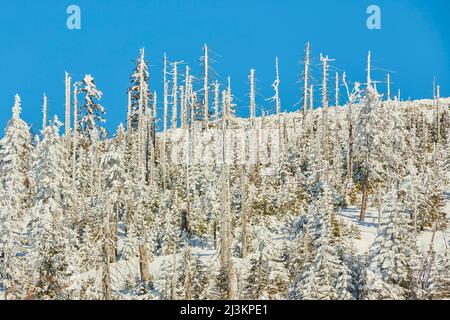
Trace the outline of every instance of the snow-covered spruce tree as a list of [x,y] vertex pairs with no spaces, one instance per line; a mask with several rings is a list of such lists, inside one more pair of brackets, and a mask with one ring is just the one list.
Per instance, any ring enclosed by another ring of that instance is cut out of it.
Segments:
[[450,299],[450,253],[448,248],[444,252],[437,254],[434,260],[433,273],[428,287],[431,299],[439,300],[446,299]]
[[191,245],[185,241],[181,261],[177,267],[177,295],[180,299],[191,300],[197,300],[206,298],[205,293],[206,286],[209,280],[205,264],[201,261],[198,255],[192,253]]
[[160,277],[158,281],[159,285],[159,290],[161,294],[161,299],[166,300],[175,300],[180,299],[185,297],[178,297],[177,291],[178,281],[177,271],[178,261],[176,253],[166,256],[161,266]]
[[322,191],[315,205],[315,219],[313,223],[315,243],[314,241],[317,252],[314,262],[314,275],[317,292],[311,292],[315,299],[331,300],[340,298],[347,299],[351,296],[348,293],[348,287],[345,282],[347,271],[339,257],[336,250],[332,245],[332,234],[334,210],[334,206],[331,193],[326,181],[322,187]]
[[147,63],[145,60],[145,50],[142,48],[139,55],[136,66],[131,76],[131,86],[129,87],[129,91],[131,95],[131,126],[133,130],[137,130],[139,125],[139,118],[144,115],[145,110],[150,107],[151,95],[148,84],[150,77]]
[[105,108],[99,104],[99,100],[101,100],[103,94],[96,86],[94,78],[90,75],[86,75],[83,80],[77,83],[78,90],[78,94],[84,94],[84,104],[80,107],[78,119],[79,121],[78,127],[81,133],[90,141],[91,139],[92,131],[94,128],[98,130],[101,139],[106,138],[106,130],[101,125],[106,121],[103,117],[105,113]]
[[286,297],[288,291],[290,276],[282,258],[283,251],[280,245],[273,238],[277,236],[271,232],[277,228],[275,217],[261,217],[258,225],[253,226],[251,233],[255,236],[252,242],[248,273],[244,277],[244,296],[250,299],[282,299]]
[[118,256],[118,249],[119,225],[125,209],[126,199],[126,182],[128,178],[125,168],[125,152],[124,129],[122,123],[116,132],[114,143],[110,144],[108,152],[103,155],[101,161],[101,169],[104,181],[103,182],[105,192],[108,202],[112,209],[113,214],[110,221],[111,231],[111,254],[110,261],[115,262]]
[[68,193],[70,189],[70,177],[68,173],[69,165],[67,161],[66,149],[62,143],[59,134],[60,123],[56,117],[43,133],[43,139],[38,145],[34,154],[33,173],[36,184],[36,194],[32,211],[32,220],[30,224],[30,242],[32,246],[29,258],[29,263],[32,267],[33,273],[33,290],[30,294],[37,299],[69,299],[77,288],[71,287],[71,276],[78,276],[79,269],[77,255],[77,235],[70,227],[70,220],[66,214],[69,210],[66,199],[70,197]]
[[369,195],[371,189],[376,189],[386,176],[387,156],[391,154],[391,149],[390,145],[391,137],[387,131],[389,127],[385,108],[381,102],[380,97],[375,89],[369,86],[365,94],[363,101],[363,106],[360,110],[356,125],[356,130],[355,153],[357,160],[356,174],[357,180],[360,184],[362,189],[362,200],[360,218],[361,222],[365,220],[365,213],[367,208]]
[[433,242],[429,250],[423,252],[421,256],[420,263],[416,277],[417,281],[417,288],[416,290],[417,294],[417,298],[421,300],[425,300],[432,299],[437,288],[437,280],[438,276],[437,269],[436,253],[433,247]]
[[[304,229],[311,233],[312,244],[314,245],[315,256],[312,262],[307,262],[302,275],[297,279],[298,283],[291,289],[294,298],[309,300],[319,300],[352,299],[351,289],[352,285],[350,277],[350,271],[341,259],[336,249],[333,245],[333,219],[335,212],[332,195],[327,183],[325,181],[317,198],[312,205],[311,203],[308,226]],[[309,240],[305,237],[305,251],[308,255],[312,252],[309,248]]]
[[421,177],[422,178],[424,199],[419,205],[418,222],[418,227],[422,230],[427,227],[432,227],[436,224],[439,230],[445,230],[447,225],[447,221],[445,209],[445,204],[444,189],[447,182],[447,177],[443,168],[443,158],[442,149],[439,147],[435,147],[432,156],[432,162],[425,168]]
[[415,234],[412,230],[411,221],[407,213],[401,206],[398,199],[398,190],[394,186],[386,195],[383,200],[382,214],[381,223],[378,229],[377,236],[370,248],[368,260],[368,266],[365,283],[364,294],[365,299],[410,299],[415,297],[414,287],[415,283],[414,274],[416,250],[416,243]]
[[5,295],[6,299],[11,299],[23,297],[22,289],[25,274],[23,274],[24,262],[25,246],[23,234],[27,219],[27,211],[31,205],[30,201],[31,191],[31,182],[29,170],[31,152],[32,148],[31,137],[28,125],[20,118],[21,108],[21,102],[20,97],[16,95],[14,105],[12,109],[12,117],[9,121],[4,132],[4,136],[0,141],[0,258],[0,282],[5,290]]

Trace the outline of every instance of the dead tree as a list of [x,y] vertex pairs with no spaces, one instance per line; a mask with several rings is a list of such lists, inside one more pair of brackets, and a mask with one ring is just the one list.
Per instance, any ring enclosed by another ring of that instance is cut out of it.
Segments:
[[178,120],[178,67],[177,69],[178,62],[174,62],[173,65],[173,82],[172,95],[173,101],[172,110],[171,127],[173,131],[177,128]]
[[219,95],[220,85],[218,81],[216,80],[214,84],[214,105],[215,117],[215,121],[217,128],[219,125]]
[[[226,137],[227,129],[227,112],[226,112],[222,118],[222,165],[221,172],[222,206],[221,233],[220,261],[222,269],[226,267],[229,261],[230,251],[230,217],[231,213],[230,202],[230,188],[229,171],[227,155],[227,141]],[[223,100],[227,105],[228,101],[228,93],[224,93],[225,97],[223,97]],[[228,106],[224,104],[223,109],[228,110]]]
[[73,96],[74,94],[74,99],[73,103],[74,109],[73,114],[74,118],[74,122],[73,143],[73,147],[72,166],[72,174],[73,184],[75,187],[76,183],[76,176],[77,178],[76,171],[77,156],[78,140],[78,89],[76,85],[74,88]]
[[256,114],[255,110],[256,106],[255,99],[255,70],[251,68],[249,77],[250,83],[250,121],[253,128],[255,125],[255,118]]
[[254,145],[253,151],[255,163],[252,164],[253,168],[252,172],[253,180],[254,185],[256,182],[258,170],[259,160],[258,161],[259,153],[259,132],[256,126],[256,99],[255,94],[256,96],[255,81],[255,70],[251,68],[249,77],[250,83],[250,126],[252,134],[254,141],[253,145]]
[[305,122],[306,120],[308,109],[308,92],[309,86],[308,88],[309,79],[309,75],[310,55],[310,45],[309,41],[306,45],[306,53],[304,65],[304,82],[303,103],[303,117]]
[[[346,80],[346,75],[344,72],[343,77],[343,82],[346,89],[348,98],[349,100],[347,112],[348,130],[348,142],[347,165],[347,178],[350,182],[353,178],[353,150],[354,146],[353,127],[353,121],[352,116],[353,118],[352,112],[354,100],[354,95],[350,91],[348,84]],[[359,89],[359,86],[358,82],[355,86],[356,93]]]
[[279,77],[279,65],[278,56],[276,59],[276,79],[273,85],[272,85],[275,91],[275,95],[274,98],[276,105],[276,113],[278,117],[280,114],[281,105],[279,91],[280,78]]
[[[167,78],[167,58],[165,53],[164,56],[164,69],[163,73],[164,83],[164,98],[163,102],[164,106],[164,111],[163,130],[161,146],[161,155],[160,153],[163,179],[163,191],[166,192],[166,145],[168,125],[168,111],[169,103],[168,99],[169,89],[169,84]],[[153,115],[156,116],[156,114]]]
[[106,212],[104,219],[103,231],[102,256],[102,268],[103,266],[102,274],[102,278],[103,300],[112,300],[111,274],[110,273],[110,242],[109,235],[110,231],[109,220],[109,213],[110,215],[109,208],[105,210]]
[[440,87],[438,84],[436,87],[436,143],[439,143],[440,141],[441,131],[441,127],[440,108]]
[[209,61],[208,48],[206,44],[204,46],[204,89],[203,87],[204,93],[204,110],[203,115],[204,119],[204,128],[207,129],[209,124]]
[[322,144],[324,152],[324,156],[325,160],[329,162],[329,143],[328,120],[328,109],[329,105],[327,91],[328,74],[329,62],[334,61],[334,59],[331,59],[327,56],[323,57],[322,53],[320,57],[322,64],[323,77],[322,80],[322,115],[323,113],[322,122]]
[[164,64],[163,71],[163,83],[164,87],[163,92],[164,97],[163,98],[163,129],[164,133],[167,131],[168,127],[168,122],[167,124],[168,118],[168,104],[169,106],[168,98],[169,84],[167,78],[167,57],[165,53],[164,52],[164,57],[163,66]]
[[66,72],[65,77],[65,85],[66,89],[65,94],[65,136],[67,140],[68,141],[69,141],[71,134],[71,124],[70,126],[71,120],[70,110],[71,98],[71,79],[70,75]]
[[243,194],[242,195],[242,258],[246,258],[248,254],[249,239],[248,238],[248,217],[250,209],[249,188],[247,168],[246,164],[248,159],[248,135],[245,133],[244,142],[242,173],[242,178],[241,176],[243,186],[242,189]]
[[312,135],[314,128],[314,115],[313,111],[314,105],[314,87],[315,86],[311,85],[309,91],[309,97],[310,95],[309,104],[310,109],[309,116],[309,121],[310,131]]

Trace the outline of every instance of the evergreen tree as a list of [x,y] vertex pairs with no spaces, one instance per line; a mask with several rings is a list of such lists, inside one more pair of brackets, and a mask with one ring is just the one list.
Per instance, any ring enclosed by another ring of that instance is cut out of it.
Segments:
[[30,263],[34,274],[34,296],[38,299],[68,299],[71,293],[67,289],[70,285],[70,276],[75,275],[79,272],[77,256],[77,235],[70,227],[70,221],[65,214],[68,207],[66,201],[70,189],[69,184],[68,165],[64,147],[59,136],[59,129],[61,125],[55,116],[54,122],[43,131],[44,138],[37,147],[34,157],[33,172],[36,183],[36,194],[32,211],[32,221],[30,227],[31,242],[33,246],[30,255]]
[[31,136],[29,130],[29,126],[20,118],[21,108],[21,98],[16,94],[14,105],[12,109],[12,117],[9,121],[4,132],[4,136],[0,141],[0,258],[0,278],[6,291],[6,299],[23,296],[23,292],[22,288],[25,275],[23,274],[24,266],[24,257],[26,250],[24,239],[24,234],[27,218],[27,211],[31,205],[30,201],[31,191],[31,179],[29,171],[31,153],[32,149]]
[[105,108],[99,104],[99,100],[101,100],[103,94],[96,86],[94,78],[90,75],[86,75],[81,82],[77,83],[78,89],[78,94],[84,94],[84,103],[79,110],[79,129],[90,142],[92,139],[92,131],[94,128],[98,130],[101,138],[106,138],[106,130],[101,125],[106,121],[103,117],[105,113]]
[[378,230],[376,239],[370,248],[370,252],[368,260],[368,266],[365,290],[367,299],[408,299],[414,297],[414,257],[416,251],[414,233],[412,230],[410,218],[402,208],[398,200],[398,191],[393,187],[384,198],[381,223]]

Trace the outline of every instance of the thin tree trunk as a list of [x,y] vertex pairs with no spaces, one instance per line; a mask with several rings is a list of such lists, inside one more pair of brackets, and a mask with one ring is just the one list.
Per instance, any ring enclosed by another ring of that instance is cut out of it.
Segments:
[[381,193],[379,183],[377,186],[377,202],[378,218],[378,226],[380,226],[381,220]]
[[237,300],[238,298],[238,280],[236,267],[232,264],[230,263],[229,269],[228,279],[229,277],[228,296],[228,300]]
[[368,183],[367,180],[364,184],[363,188],[361,209],[360,216],[360,221],[364,222],[365,220],[366,212],[368,197]]
[[105,219],[103,239],[103,258],[102,256],[103,263],[103,275],[102,279],[103,289],[103,299],[108,301],[112,299],[111,277],[110,274],[110,265],[109,236],[109,209],[107,212]]
[[248,199],[249,195],[247,176],[246,172],[244,167],[243,178],[243,193],[242,197],[243,201],[242,206],[242,258],[246,258],[248,253],[248,217],[249,203]]
[[140,271],[141,281],[146,284],[149,282],[150,276],[149,267],[149,263],[148,250],[145,242],[145,236],[144,238],[144,242],[139,245],[140,265]]

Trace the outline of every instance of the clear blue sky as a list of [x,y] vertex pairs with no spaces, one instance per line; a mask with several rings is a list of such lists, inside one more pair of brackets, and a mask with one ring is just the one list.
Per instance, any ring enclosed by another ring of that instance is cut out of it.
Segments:
[[[305,42],[312,41],[316,82],[320,80],[318,55],[322,52],[337,60],[332,64],[338,70],[347,72],[349,80],[364,81],[367,50],[373,50],[373,67],[392,71],[393,90],[401,86],[403,98],[431,97],[433,76],[435,75],[442,88],[442,95],[450,95],[449,57],[450,53],[450,5],[448,0],[376,0],[372,1],[354,0],[289,1],[243,0],[212,1],[202,0],[50,0],[44,1],[22,0],[7,0],[0,3],[0,107],[0,127],[3,128],[9,118],[14,94],[20,93],[23,103],[23,118],[32,124],[35,132],[41,125],[42,93],[46,92],[49,98],[49,113],[64,116],[64,71],[68,70],[77,81],[88,72],[95,77],[99,88],[104,92],[103,103],[107,110],[107,129],[113,131],[120,122],[125,122],[126,106],[126,91],[130,74],[140,47],[145,47],[151,67],[151,88],[162,94],[162,56],[166,51],[170,60],[185,60],[198,75],[200,71],[199,61],[203,44],[207,43],[216,54],[213,59],[217,61],[213,67],[217,71],[223,84],[229,74],[241,115],[247,115],[248,97],[248,72],[253,66],[256,70],[258,95],[257,103],[266,109],[273,107],[264,98],[271,96],[274,73],[274,57],[280,58],[282,109],[293,110],[293,106],[300,98],[298,79],[302,71],[298,62],[303,58]],[[82,30],[72,32],[66,28],[66,8],[72,4],[80,5],[82,13]],[[382,11],[382,31],[373,31],[366,29],[366,10],[369,4],[379,5]],[[376,69],[372,78],[384,80],[387,72]]]

